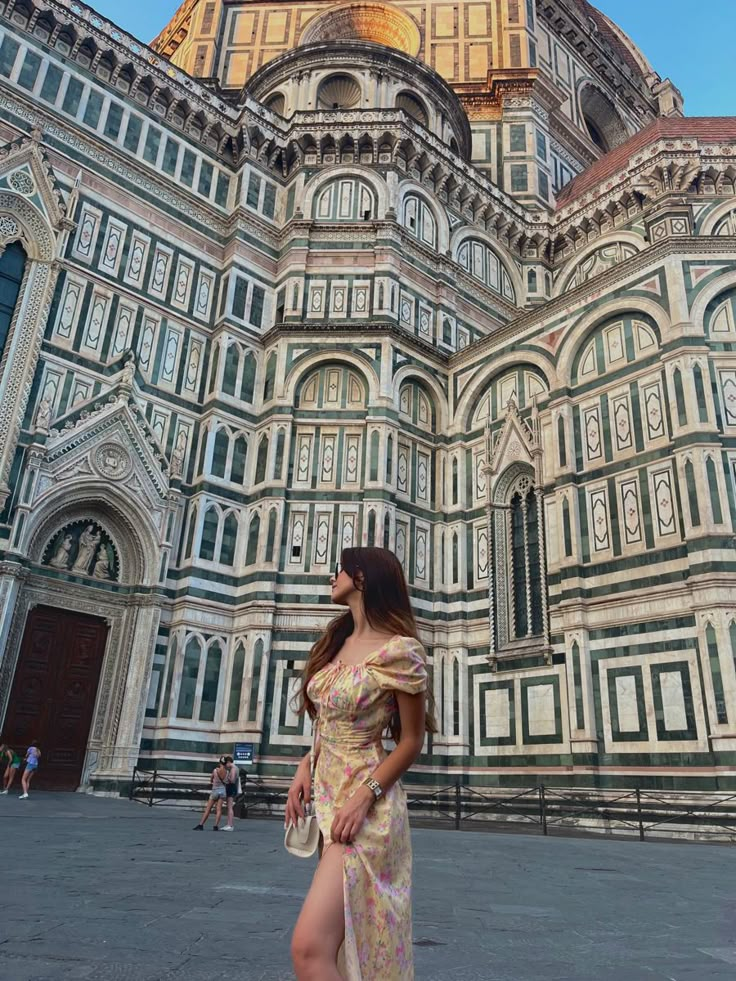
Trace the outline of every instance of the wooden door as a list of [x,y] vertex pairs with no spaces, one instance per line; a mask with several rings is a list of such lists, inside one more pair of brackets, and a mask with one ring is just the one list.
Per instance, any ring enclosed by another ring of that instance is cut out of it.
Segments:
[[37,739],[42,755],[38,771],[34,777],[34,785],[39,789],[75,790],[80,782],[105,647],[107,628],[105,620],[56,608],[40,606],[33,609],[28,616],[5,721],[2,729],[4,741],[23,755],[31,739]]

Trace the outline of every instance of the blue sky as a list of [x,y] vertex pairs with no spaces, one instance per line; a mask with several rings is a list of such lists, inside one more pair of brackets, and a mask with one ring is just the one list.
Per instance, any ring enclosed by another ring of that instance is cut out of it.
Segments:
[[[685,110],[688,115],[736,115],[736,87],[731,83],[733,38],[736,31],[736,3],[732,0],[711,0],[701,8],[693,6],[692,0],[596,0],[596,5],[628,33],[641,48],[655,69],[664,78],[669,76],[685,96]],[[87,0],[100,12],[146,43],[157,35],[179,5],[180,0]]]

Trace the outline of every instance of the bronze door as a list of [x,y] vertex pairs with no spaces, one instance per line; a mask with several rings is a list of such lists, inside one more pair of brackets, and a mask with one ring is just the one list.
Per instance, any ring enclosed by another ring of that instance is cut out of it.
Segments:
[[75,790],[79,786],[106,642],[107,626],[103,619],[40,605],[29,612],[3,730],[3,739],[22,756],[32,738],[37,740],[42,754],[38,771],[34,777],[34,785],[39,789]]

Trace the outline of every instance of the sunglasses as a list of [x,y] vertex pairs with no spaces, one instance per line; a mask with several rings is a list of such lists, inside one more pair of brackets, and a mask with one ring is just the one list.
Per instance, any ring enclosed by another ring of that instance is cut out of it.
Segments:
[[337,562],[334,569],[334,578],[337,579],[342,571],[343,571],[343,567],[341,563]]

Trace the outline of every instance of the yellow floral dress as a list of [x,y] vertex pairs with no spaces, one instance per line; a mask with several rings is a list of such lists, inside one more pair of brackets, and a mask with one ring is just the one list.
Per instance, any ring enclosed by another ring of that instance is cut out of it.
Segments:
[[[309,683],[309,696],[318,708],[320,749],[315,772],[315,809],[326,848],[334,815],[387,755],[380,738],[397,707],[395,691],[419,694],[427,688],[426,656],[420,643],[414,638],[397,636],[357,666],[332,662],[317,673]],[[373,805],[357,838],[344,848],[343,877],[345,936],[343,951],[347,981],[411,981],[413,974],[411,903],[412,853],[405,792],[398,782]]]

